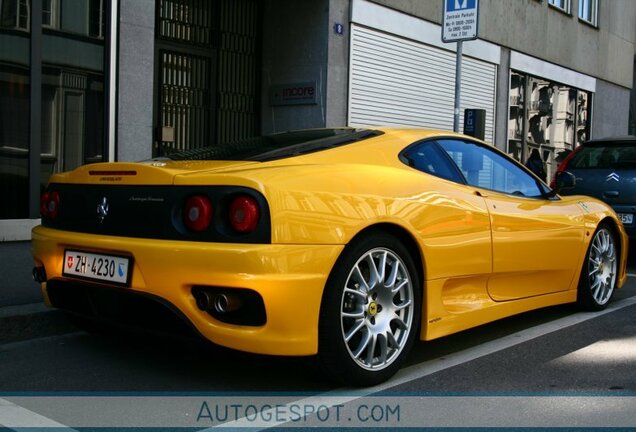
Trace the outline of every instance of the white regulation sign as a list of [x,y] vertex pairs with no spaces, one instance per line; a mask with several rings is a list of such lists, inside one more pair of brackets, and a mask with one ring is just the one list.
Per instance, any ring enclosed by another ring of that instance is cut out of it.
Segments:
[[453,42],[476,39],[478,34],[479,0],[443,0],[442,38],[443,42]]

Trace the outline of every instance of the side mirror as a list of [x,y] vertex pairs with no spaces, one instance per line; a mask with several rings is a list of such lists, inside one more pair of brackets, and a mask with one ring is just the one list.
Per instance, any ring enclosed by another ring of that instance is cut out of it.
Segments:
[[555,187],[545,196],[548,198],[554,197],[560,193],[564,190],[573,189],[576,184],[576,177],[571,173],[567,171],[561,171],[557,173],[555,179]]

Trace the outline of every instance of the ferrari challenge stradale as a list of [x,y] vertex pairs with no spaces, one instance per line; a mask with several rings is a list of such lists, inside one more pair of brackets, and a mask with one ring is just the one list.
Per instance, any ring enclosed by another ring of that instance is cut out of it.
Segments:
[[[627,236],[612,208],[591,197],[558,195],[560,189],[574,186],[574,176],[562,171],[554,191],[517,162],[487,143],[445,131],[341,128],[286,132],[218,146],[175,152],[163,158],[136,163],[97,163],[53,176],[41,200],[42,224],[33,229],[34,274],[48,303],[76,314],[115,320],[125,308],[141,318],[144,309],[155,307],[179,317],[203,337],[219,345],[254,353],[297,356],[316,355],[328,374],[349,384],[368,385],[384,381],[397,371],[416,339],[429,340],[539,307],[574,302],[587,309],[602,309],[626,279]],[[153,320],[137,320],[151,326]]]

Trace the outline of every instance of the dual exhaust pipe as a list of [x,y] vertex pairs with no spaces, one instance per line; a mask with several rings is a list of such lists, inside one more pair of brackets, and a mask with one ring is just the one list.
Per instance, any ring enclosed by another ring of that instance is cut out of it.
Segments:
[[267,320],[264,302],[260,294],[253,290],[245,288],[232,288],[208,286],[194,286],[191,292],[196,302],[197,308],[207,313],[217,320],[227,324],[246,326],[261,326],[265,324]]
[[194,295],[196,301],[197,307],[201,310],[209,312],[215,312],[219,314],[224,314],[236,311],[236,310],[240,309],[243,303],[240,297],[230,292],[220,292],[214,293],[204,290],[198,290]]
[[[193,292],[197,306],[200,310],[221,315],[227,314],[239,310],[243,305],[243,300],[240,295],[229,291],[219,291],[213,292],[203,289],[198,289]],[[42,283],[47,281],[46,269],[42,266],[35,266],[32,271],[32,277],[37,283]]]

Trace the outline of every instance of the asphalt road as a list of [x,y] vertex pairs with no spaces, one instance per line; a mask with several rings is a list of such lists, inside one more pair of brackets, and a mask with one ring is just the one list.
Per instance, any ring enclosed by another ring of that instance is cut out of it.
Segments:
[[[137,392],[170,391],[186,392],[211,391],[290,391],[317,392],[335,389],[335,385],[325,381],[319,368],[311,358],[290,358],[252,355],[201,344],[195,340],[186,340],[142,333],[91,334],[68,325],[63,334],[0,344],[0,392],[49,392],[60,391]],[[540,337],[397,387],[398,391],[494,391],[501,392],[550,391],[602,391],[617,389],[636,392],[636,304]],[[448,356],[559,319],[577,314],[576,307],[567,305],[544,309],[502,320],[438,340],[418,343],[409,357],[406,367]],[[600,341],[632,338],[632,355],[625,355],[610,365],[596,364],[597,359],[591,357],[588,364],[583,364],[564,372],[562,363],[550,363],[549,359],[556,359]],[[616,293],[613,304],[636,295],[636,279]],[[611,381],[607,380],[608,371],[614,376]]]
[[[527,313],[434,341],[417,343],[402,371],[391,381],[374,389],[363,390],[363,394],[379,392],[384,395],[499,395],[504,394],[539,395],[632,395],[636,394],[636,277],[631,277],[625,287],[616,292],[609,311],[601,314],[581,313],[572,305],[553,307]],[[251,355],[202,344],[194,339],[172,338],[144,333],[91,334],[76,328],[58,316],[53,324],[45,324],[41,333],[30,331],[28,337],[0,342],[0,396],[20,392],[116,392],[171,392],[205,394],[256,392],[293,392],[304,395],[333,394],[344,390],[325,380],[320,369],[311,358],[291,358]],[[629,273],[636,275],[636,260],[633,253],[629,263]],[[0,398],[0,426],[2,422],[2,403]],[[589,401],[581,402],[582,410]],[[636,409],[632,416],[636,425]]]

